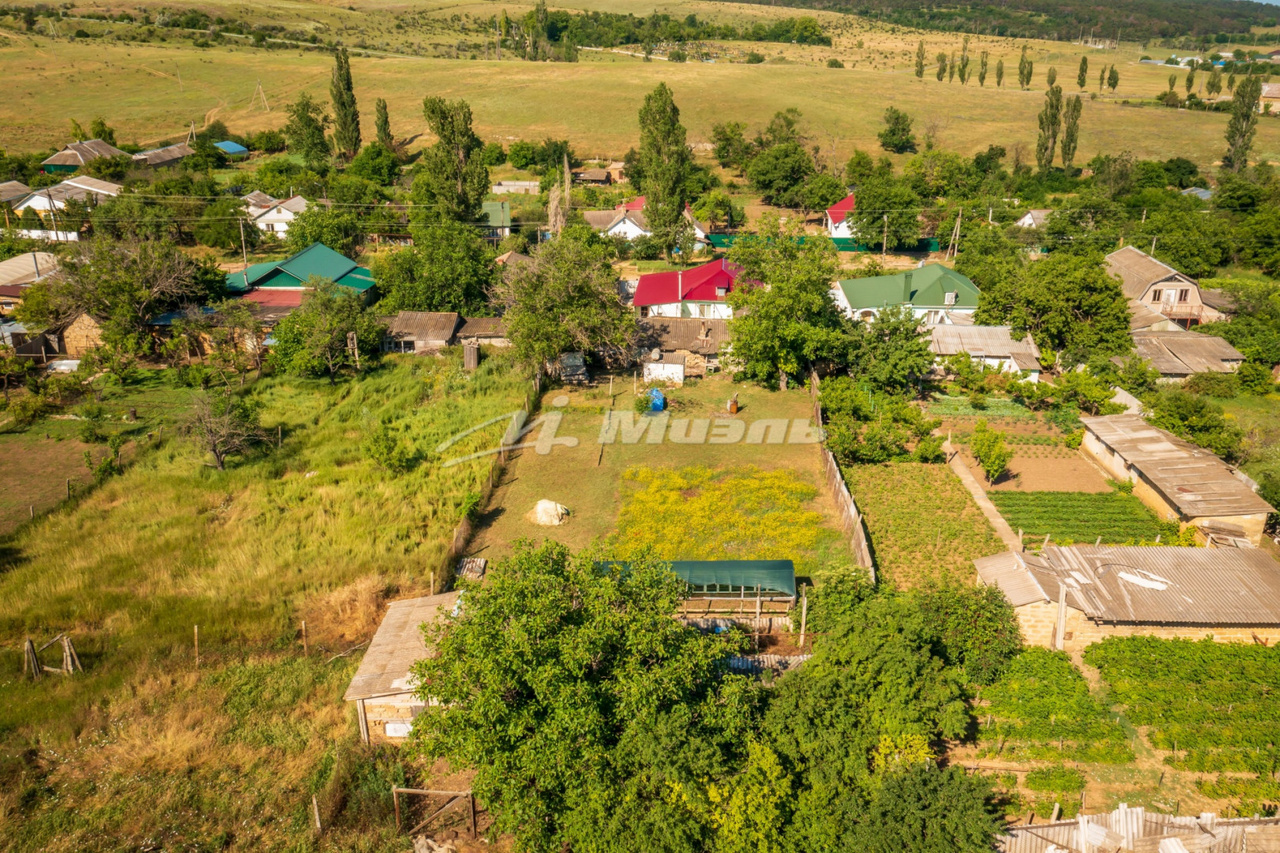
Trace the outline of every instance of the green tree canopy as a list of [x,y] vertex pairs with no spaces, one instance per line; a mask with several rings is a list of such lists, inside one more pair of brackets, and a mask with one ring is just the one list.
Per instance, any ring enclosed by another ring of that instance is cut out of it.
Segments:
[[481,219],[483,199],[489,190],[489,172],[480,155],[483,145],[472,129],[472,115],[470,106],[462,100],[452,102],[436,97],[427,97],[424,101],[424,115],[437,141],[424,151],[415,171],[411,194],[417,221],[475,223]]
[[487,313],[487,296],[496,279],[493,263],[494,253],[473,227],[455,223],[415,229],[413,246],[376,255],[372,269],[382,296],[378,306],[383,313],[390,314],[401,310],[445,312],[457,312],[469,315]]
[[289,119],[285,127],[285,132],[290,151],[302,157],[307,167],[316,172],[326,172],[331,151],[328,139],[325,132],[330,122],[330,118],[322,105],[316,102],[309,94],[304,92],[298,99],[287,107]]
[[349,347],[349,335],[354,333],[362,365],[377,357],[381,350],[384,329],[375,312],[366,305],[361,294],[323,278],[313,277],[306,283],[310,290],[299,308],[280,320],[273,332],[275,343],[271,350],[270,361],[274,367],[286,373],[301,376],[326,376],[332,384],[340,371],[355,364],[355,355]]
[[687,244],[692,229],[684,215],[688,198],[686,187],[692,164],[692,153],[686,142],[686,130],[680,122],[680,112],[666,83],[661,83],[655,90],[647,95],[639,113],[640,135],[639,164],[643,177],[643,190],[645,194],[645,215],[654,237],[668,257],[674,248]]

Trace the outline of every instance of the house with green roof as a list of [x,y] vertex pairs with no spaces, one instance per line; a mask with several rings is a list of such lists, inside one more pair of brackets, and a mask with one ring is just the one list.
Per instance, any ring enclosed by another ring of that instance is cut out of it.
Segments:
[[969,324],[978,306],[979,290],[971,280],[952,269],[934,262],[915,269],[888,275],[840,280],[832,286],[832,298],[846,315],[855,319],[871,320],[885,307],[897,305],[909,307],[916,317],[930,325],[959,323]]
[[226,288],[233,292],[243,293],[260,290],[292,290],[299,291],[308,289],[308,281],[313,277],[328,279],[367,297],[376,283],[369,270],[322,244],[316,243],[283,260],[254,264],[240,272],[227,273]]

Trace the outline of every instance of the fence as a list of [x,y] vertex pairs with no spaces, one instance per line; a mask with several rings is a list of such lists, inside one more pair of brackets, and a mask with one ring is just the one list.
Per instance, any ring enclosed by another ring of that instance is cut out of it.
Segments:
[[[869,571],[872,581],[876,582],[876,572],[864,520],[845,482],[838,464],[829,450],[824,445],[819,447],[822,457],[826,482],[839,512],[843,530],[849,536],[855,563]],[[810,388],[813,404],[813,415],[816,426],[821,427],[823,418],[819,394],[819,379],[815,371],[811,371]]]
[[[497,451],[493,456],[489,471],[476,504],[477,509],[485,506],[499,482],[513,448],[520,440],[520,428],[513,422],[503,434]],[[470,512],[455,527],[449,547],[444,560],[444,567],[446,578],[457,560],[462,555],[471,539],[474,529],[473,521]],[[532,379],[530,392],[526,393],[520,425],[527,423],[535,410],[541,388],[541,379],[540,375]]]

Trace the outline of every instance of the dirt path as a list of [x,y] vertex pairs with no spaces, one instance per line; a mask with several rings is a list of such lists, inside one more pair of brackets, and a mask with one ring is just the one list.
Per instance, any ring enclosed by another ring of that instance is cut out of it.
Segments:
[[991,524],[997,534],[1010,550],[1017,552],[1022,551],[1022,544],[1015,533],[999,512],[968,468],[960,454],[959,454],[948,441],[943,443],[943,451],[947,456],[949,466],[972,495],[975,502]]

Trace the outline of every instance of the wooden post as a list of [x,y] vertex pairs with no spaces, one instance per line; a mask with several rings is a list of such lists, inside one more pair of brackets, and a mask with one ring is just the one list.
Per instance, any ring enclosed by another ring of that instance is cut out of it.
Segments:
[[194,640],[195,662],[196,668],[199,668],[200,662],[198,625],[194,625]]
[[34,507],[33,505],[29,505],[29,511],[30,517],[33,521],[34,517]]
[[322,828],[318,806],[317,796],[313,795],[312,798],[313,815],[316,832],[321,834]]
[[470,833],[473,840],[477,837],[476,820],[476,810],[474,792],[468,795],[469,803]]
[[801,627],[799,644],[801,649],[804,647],[807,627],[807,586],[802,589],[802,604]]
[[66,499],[70,501],[72,492],[71,485],[71,479],[67,477],[66,482]]
[[278,424],[277,429],[277,446],[278,448],[282,446],[282,424]]
[[43,673],[33,642],[30,638],[27,638],[24,645],[24,674],[29,672],[34,680],[38,680],[42,677]]
[[396,828],[397,834],[401,828],[401,814],[399,800],[399,789],[393,784],[392,789],[394,810],[395,814]]
[[435,583],[435,572],[433,569],[430,574],[430,594],[434,597],[436,588]]
[[883,226],[882,249],[882,259],[883,261],[887,254],[887,212],[883,217],[884,226]]
[[307,628],[307,624],[304,619],[301,624],[301,634],[304,651],[304,656],[309,655]]

